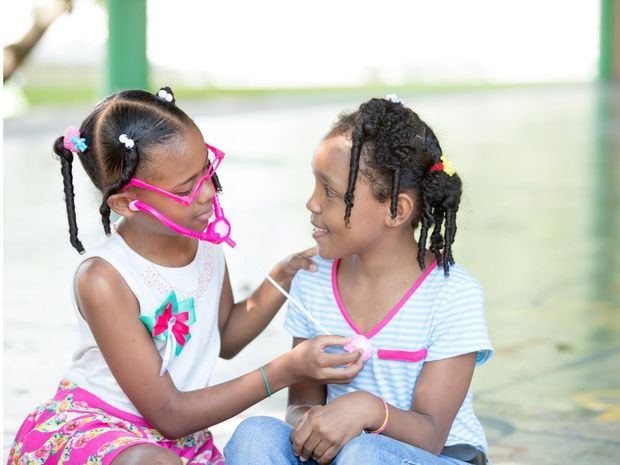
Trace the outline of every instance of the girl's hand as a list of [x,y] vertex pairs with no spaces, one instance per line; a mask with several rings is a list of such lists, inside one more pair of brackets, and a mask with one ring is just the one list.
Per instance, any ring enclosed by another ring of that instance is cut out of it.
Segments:
[[276,265],[272,270],[270,274],[279,284],[286,288],[289,287],[294,276],[300,269],[313,272],[317,270],[317,265],[309,258],[317,255],[316,247],[313,247],[300,252],[290,255]]
[[349,441],[360,434],[367,425],[373,421],[370,417],[369,412],[375,412],[379,407],[381,403],[377,400],[373,403],[370,395],[362,392],[356,392],[339,397],[326,406],[314,406],[298,419],[291,436],[293,452],[304,462],[312,458],[322,465],[329,464]]
[[361,370],[364,364],[361,351],[355,351],[351,353],[335,354],[326,353],[325,348],[329,346],[343,346],[349,343],[351,338],[347,338],[340,336],[319,336],[306,340],[296,345],[291,351],[286,354],[289,370],[294,379],[292,384],[303,382],[308,382],[320,384],[349,384]]

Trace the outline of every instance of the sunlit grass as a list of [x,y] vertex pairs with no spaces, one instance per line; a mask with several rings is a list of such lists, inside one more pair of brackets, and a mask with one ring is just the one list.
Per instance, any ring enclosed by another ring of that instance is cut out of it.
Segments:
[[[246,88],[194,87],[174,87],[175,94],[178,99],[192,100],[210,100],[222,98],[232,99],[275,98],[319,98],[346,97],[360,95],[383,95],[389,93],[400,93],[404,94],[421,93],[441,93],[515,88],[522,87],[553,87],[574,85],[574,83],[514,84],[480,83],[413,83],[404,85],[396,85],[378,84],[359,86],[268,88]],[[98,100],[103,94],[102,88],[93,85],[73,86],[25,85],[22,90],[29,104],[33,106],[88,103]]]

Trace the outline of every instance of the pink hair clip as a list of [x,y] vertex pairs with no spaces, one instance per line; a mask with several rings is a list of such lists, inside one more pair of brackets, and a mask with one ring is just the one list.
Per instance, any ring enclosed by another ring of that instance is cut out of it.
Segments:
[[63,147],[69,150],[74,153],[81,152],[83,153],[88,147],[86,143],[85,138],[80,138],[80,134],[78,129],[72,126],[65,130],[63,141]]

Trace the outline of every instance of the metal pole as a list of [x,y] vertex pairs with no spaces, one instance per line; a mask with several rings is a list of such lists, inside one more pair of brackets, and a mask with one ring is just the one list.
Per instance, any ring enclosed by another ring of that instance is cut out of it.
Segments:
[[146,34],[146,0],[108,0],[108,56],[106,85],[108,93],[127,88],[148,88],[148,66],[146,52],[147,39]]
[[599,61],[599,79],[602,81],[611,81],[614,77],[614,21],[615,23],[614,6],[615,0],[601,0],[600,7],[600,44],[599,48],[600,52]]

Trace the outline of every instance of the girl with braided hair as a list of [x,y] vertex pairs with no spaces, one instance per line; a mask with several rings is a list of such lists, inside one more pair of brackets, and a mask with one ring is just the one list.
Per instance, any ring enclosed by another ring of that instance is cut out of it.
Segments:
[[[86,252],[78,237],[71,164],[78,157],[88,176],[103,195],[100,211],[106,237],[83,257],[75,273],[72,296],[80,330],[80,344],[54,398],[29,414],[18,432],[9,457],[9,464],[46,463],[121,465],[135,464],[202,465],[224,462],[207,428],[235,415],[282,388],[301,382],[349,383],[362,367],[361,353],[327,354],[322,350],[329,345],[348,343],[347,337],[325,336],[309,340],[260,368],[227,382],[209,387],[209,380],[218,357],[232,358],[266,327],[285,300],[266,280],[246,299],[235,304],[221,243],[230,242],[230,230],[216,195],[221,186],[215,170],[225,154],[205,143],[198,127],[176,104],[171,89],[165,87],[155,94],[140,90],[121,91],[100,102],[78,128],[71,128],[53,144],[61,164],[71,244],[81,253]],[[306,251],[287,258],[275,266],[269,275],[287,290],[296,271],[316,268],[309,257],[316,252]],[[111,225],[111,210],[122,217]]]
[[454,260],[452,248],[456,232],[456,217],[462,190],[461,180],[444,154],[432,129],[394,96],[383,99],[374,98],[360,106],[356,112],[342,115],[317,147],[312,160],[315,188],[307,203],[319,256],[312,258],[319,265],[316,273],[299,272],[293,280],[291,293],[312,314],[310,319],[295,306],[288,305],[285,327],[292,335],[294,347],[321,332],[314,320],[332,334],[350,334],[364,350],[366,362],[360,374],[350,384],[298,383],[290,388],[286,422],[266,417],[254,417],[242,421],[224,451],[228,465],[243,464],[243,448],[253,450],[253,465],[310,463],[346,465],[375,465],[413,463],[418,465],[485,464],[487,444],[483,430],[473,411],[470,384],[475,366],[486,362],[493,352],[485,322],[483,296],[479,282]]

